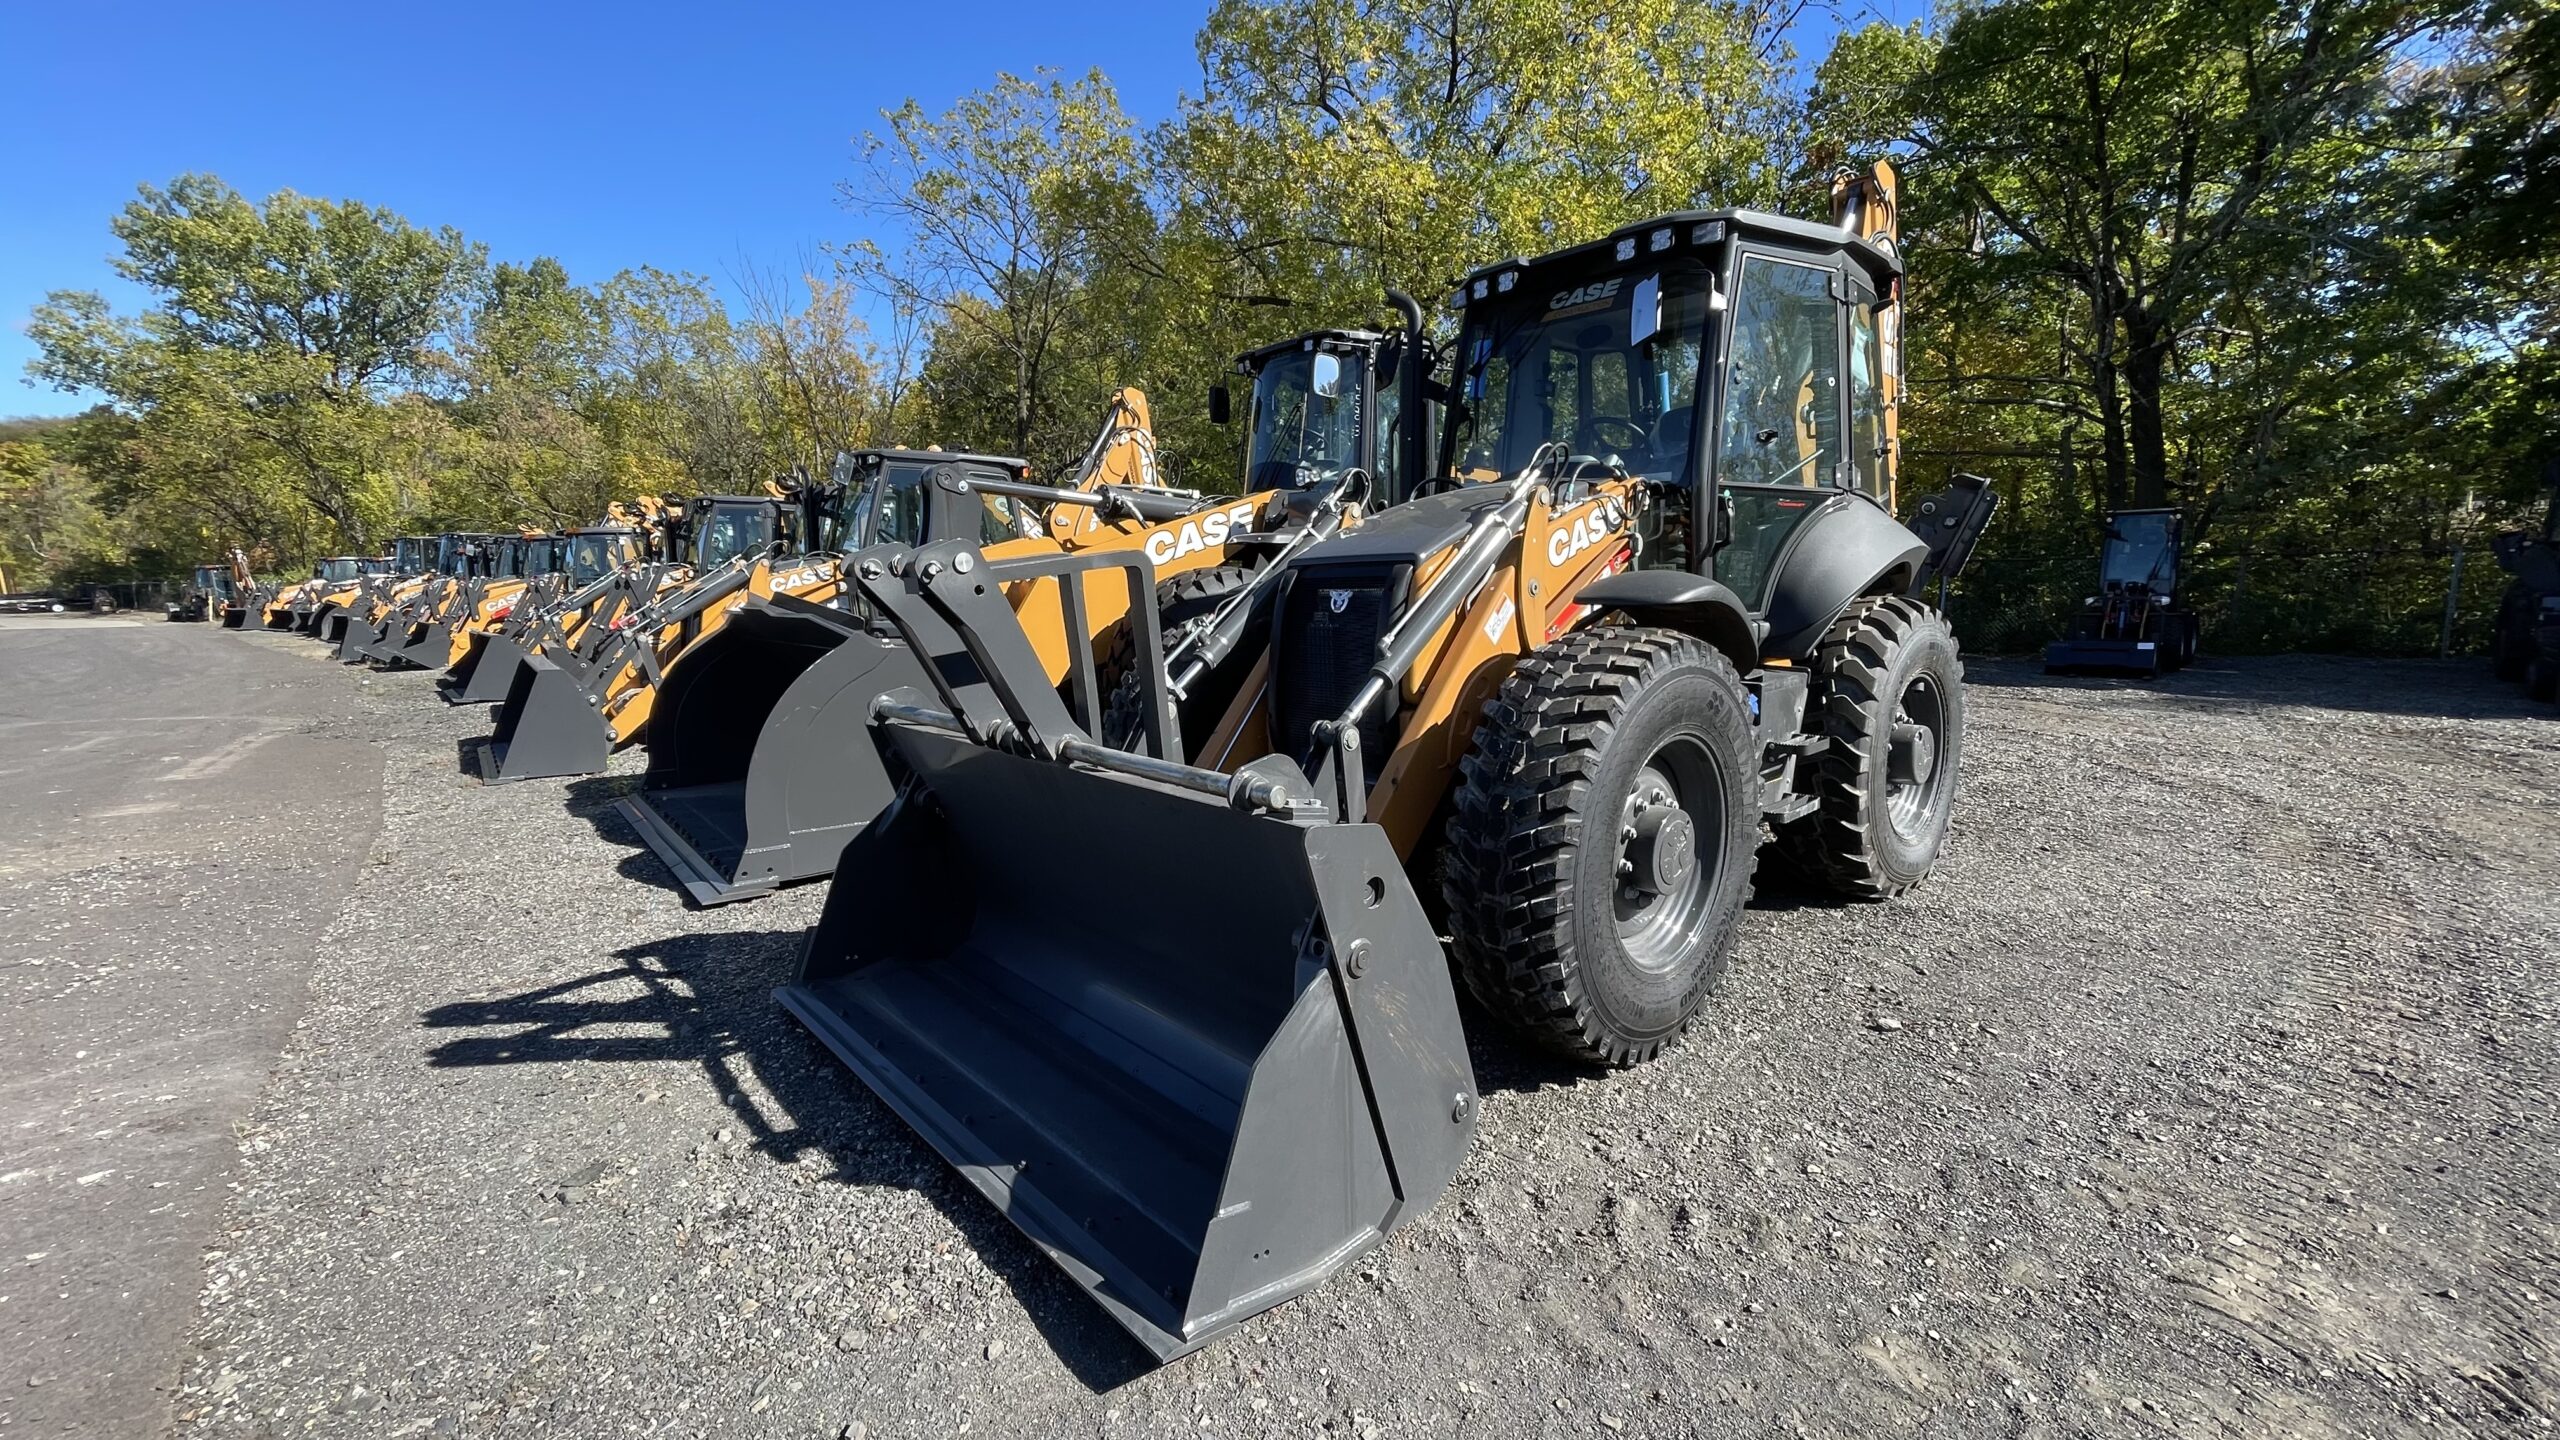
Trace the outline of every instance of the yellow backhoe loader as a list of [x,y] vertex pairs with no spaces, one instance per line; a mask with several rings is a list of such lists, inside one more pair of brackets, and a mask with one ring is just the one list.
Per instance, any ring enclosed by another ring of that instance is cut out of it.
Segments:
[[[1922,588],[1961,564],[1990,492],[1965,478],[1897,520],[1887,317],[1900,294],[1888,170],[1844,184],[1834,225],[1739,210],[1673,213],[1561,252],[1484,268],[1461,289],[1438,476],[1413,498],[1291,558],[1273,604],[1220,666],[1243,667],[1226,710],[1192,734],[1160,652],[1143,650],[1131,683],[1145,726],[1134,750],[1102,743],[1066,706],[1002,589],[1017,572],[960,540],[860,558],[853,580],[921,658],[927,684],[880,697],[866,732],[905,777],[889,809],[848,844],[784,1005],[1160,1359],[1181,1355],[1320,1282],[1437,1200],[1468,1152],[1478,1099],[1454,985],[1526,1041],[1600,1067],[1646,1062],[1687,1030],[1728,964],[1764,826],[1795,834],[1843,894],[1887,897],[1925,879],[1947,834],[1965,728],[1957,643]],[[1123,904],[1092,905],[1091,854],[1152,856],[1146,888]],[[1104,555],[1049,562],[1042,573],[1119,568]]]
[[599,772],[614,749],[630,742],[647,722],[657,683],[682,650],[723,623],[727,613],[744,595],[780,592],[827,597],[838,584],[831,557],[807,557],[802,548],[811,535],[828,544],[840,519],[840,487],[803,483],[788,491],[772,486],[766,496],[713,496],[694,499],[683,522],[690,576],[602,626],[588,625],[591,640],[556,654],[524,654],[517,659],[489,739],[474,752],[472,765],[490,783]]
[[[1429,412],[1405,392],[1427,372],[1419,309],[1405,300],[1406,324],[1395,331],[1314,331],[1244,354],[1235,365],[1250,391],[1245,500],[1157,499],[1170,526],[1129,504],[1087,504],[1009,482],[1004,461],[923,452],[869,456],[870,523],[847,534],[848,549],[972,537],[984,527],[986,561],[1135,547],[1153,566],[1157,625],[1205,640],[1221,620],[1240,627],[1287,556],[1357,521],[1362,505],[1396,498],[1422,473],[1419,443],[1405,456],[1398,415]],[[847,763],[842,736],[861,726],[878,692],[924,682],[893,631],[842,598],[824,605],[780,598],[745,603],[661,685],[647,737],[649,763],[640,790],[618,806],[698,905],[722,904],[830,873],[841,848],[891,797],[886,773],[877,765]],[[1074,592],[1037,578],[1010,586],[1007,598],[1037,641],[1051,684],[1072,686],[1071,655],[1093,656],[1095,694],[1107,694],[1131,659],[1125,588],[1098,592],[1085,614],[1070,620],[1060,607]],[[1150,477],[1151,449],[1118,440],[1147,434],[1134,398],[1123,397],[1069,491],[1098,498]],[[1008,540],[973,497],[1000,494],[1047,508],[1036,537]],[[1211,419],[1226,423],[1230,400],[1223,386],[1211,389]],[[1205,686],[1193,704],[1214,703]]]
[[[556,663],[537,656],[520,661],[490,744],[478,754],[479,771],[487,781],[597,773],[612,753],[640,736],[656,712],[662,682],[748,603],[792,600],[823,607],[841,591],[844,534],[897,533],[922,523],[927,508],[957,495],[968,534],[1050,554],[1071,546],[1153,545],[1177,567],[1211,563],[1223,552],[1227,532],[1252,517],[1247,501],[1216,501],[1159,485],[1145,396],[1128,388],[1117,393],[1073,486],[1033,485],[1021,462],[935,452],[878,451],[840,458],[823,515],[812,514],[802,533],[825,532],[822,543],[779,570],[751,555],[709,571],[619,623],[595,653]],[[1098,628],[1116,626],[1127,609],[1123,596],[1085,617]],[[940,466],[968,465],[974,479],[949,471],[929,486],[914,461]],[[1035,580],[1024,603],[1037,606],[1043,585]]]
[[591,657],[611,635],[613,623],[693,573],[689,565],[669,557],[682,549],[672,538],[681,509],[651,499],[636,509],[615,506],[606,525],[569,533],[566,570],[554,584],[520,600],[484,630],[464,636],[463,652],[438,680],[439,693],[449,704],[501,703],[520,661],[528,655]]
[[220,608],[219,619],[222,629],[245,629],[252,619],[261,615],[270,593],[256,577],[247,553],[236,546],[229,552],[228,563],[230,588]]
[[510,572],[520,558],[522,535],[502,532],[458,532],[440,536],[434,566],[418,585],[406,588],[373,628],[369,637],[351,630],[339,653],[384,669],[443,668],[450,630],[460,616],[467,616],[487,587]]
[[358,636],[351,647],[356,650],[377,640],[390,610],[416,593],[432,574],[439,550],[439,536],[404,536],[394,540],[391,563],[382,573],[367,576],[355,596],[342,605],[329,608],[319,616],[314,632],[327,644],[337,647],[342,662],[361,657],[351,651],[350,635]]
[[282,588],[266,600],[262,612],[262,627],[266,630],[311,633],[318,614],[325,604],[342,604],[354,595],[366,576],[382,572],[390,563],[385,557],[335,556],[315,563],[312,579]]

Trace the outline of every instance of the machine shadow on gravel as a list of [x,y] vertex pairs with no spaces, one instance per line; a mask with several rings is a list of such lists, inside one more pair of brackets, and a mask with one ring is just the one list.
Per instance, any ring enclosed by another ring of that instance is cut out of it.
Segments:
[[599,839],[624,852],[615,863],[616,873],[626,880],[682,896],[685,891],[677,876],[645,841],[618,807],[618,801],[638,791],[638,780],[631,776],[602,775],[571,780],[566,787],[566,809],[572,816],[587,821]]
[[[945,1214],[992,1272],[1007,1285],[1069,1372],[1095,1393],[1107,1392],[1155,1367],[1152,1358],[1121,1330],[1104,1322],[1088,1298],[973,1189],[952,1174],[894,1113],[849,1075],[772,1000],[772,990],[793,976],[805,932],[796,929],[674,936],[613,951],[609,968],[519,994],[436,1006],[421,1017],[425,1029],[458,1032],[431,1049],[428,1062],[437,1069],[530,1064],[677,1062],[697,1067],[755,1150],[785,1164],[812,1150],[826,1156],[838,1184],[915,1189]],[[769,1108],[750,1085],[749,1076],[772,1098]]]

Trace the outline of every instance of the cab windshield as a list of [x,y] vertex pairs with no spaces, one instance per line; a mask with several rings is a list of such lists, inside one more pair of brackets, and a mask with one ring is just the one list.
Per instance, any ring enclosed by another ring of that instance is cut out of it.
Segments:
[[1254,378],[1252,424],[1246,474],[1248,490],[1292,488],[1328,482],[1363,462],[1361,442],[1365,384],[1361,359],[1336,352],[1317,350],[1285,354],[1269,360]]
[[2167,512],[2117,514],[2110,519],[2102,561],[2102,583],[2103,587],[2142,586],[2156,593],[2171,592],[2175,587],[2174,515]]
[[1589,274],[1575,281],[1530,278],[1512,303],[1471,305],[1459,344],[1446,451],[1456,472],[1481,478],[1517,473],[1549,442],[1562,442],[1572,455],[1615,464],[1636,475],[1675,483],[1688,475],[1698,377],[1710,319],[1711,271],[1693,259],[1614,274]]
[[620,537],[608,535],[579,535],[568,537],[566,542],[567,554],[565,567],[574,586],[582,587],[601,578],[619,563],[622,553]]
[[774,510],[768,505],[715,505],[702,517],[696,539],[696,569],[707,569],[741,555],[748,555],[767,549],[774,540]]
[[422,538],[401,538],[395,542],[395,572],[404,575],[414,575],[429,567],[432,541]]
[[355,580],[362,574],[362,562],[352,557],[337,557],[324,560],[319,567],[320,577],[331,582],[343,582]]

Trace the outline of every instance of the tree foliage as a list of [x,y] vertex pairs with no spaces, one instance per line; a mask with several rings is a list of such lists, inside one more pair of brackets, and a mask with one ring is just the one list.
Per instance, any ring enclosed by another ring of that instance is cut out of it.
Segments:
[[55,293],[31,317],[35,379],[105,396],[101,409],[41,439],[43,463],[15,453],[0,523],[14,564],[53,581],[118,577],[146,563],[176,569],[242,544],[268,563],[297,565],[317,554],[376,551],[398,532],[594,523],[612,501],[641,493],[744,489],[868,439],[886,422],[867,338],[843,276],[814,274],[765,284],[743,323],[704,279],[644,268],[580,287],[554,259],[496,263],[452,230],[427,230],[378,207],[280,194],[255,204],[208,176],[183,176],[164,189],[148,185],[113,221],[122,272],[152,298],[143,314],[119,316],[95,293]]
[[208,176],[143,189],[112,226],[149,309],[120,316],[93,294],[56,294],[32,318],[39,379],[107,396],[99,413],[7,444],[0,559],[49,572],[252,542],[282,560],[436,524],[574,523],[622,495],[740,488],[852,444],[891,442],[1017,453],[1054,472],[1081,453],[1112,389],[1134,383],[1155,395],[1160,454],[1182,484],[1232,487],[1238,436],[1207,424],[1201,396],[1240,351],[1308,328],[1381,324],[1389,286],[1430,302],[1477,265],[1569,244],[1667,209],[1744,205],[1818,216],[1832,167],[1892,157],[1903,171],[1911,482],[1959,467],[1993,475],[2008,503],[1962,601],[1968,635],[1996,647],[2042,639],[2087,584],[2103,512],[2133,503],[2181,506],[2197,544],[2191,580],[2222,643],[2414,647],[2431,639],[2451,553],[2522,516],[2542,458],[2560,449],[2547,219],[2560,192],[2560,14],[2540,0],[1953,0],[1929,22],[1843,28],[1820,56],[1794,56],[1778,0],[1214,0],[1198,37],[1199,85],[1160,123],[1139,124],[1101,73],[1005,75],[945,106],[897,105],[860,141],[840,197],[875,233],[793,273],[745,276],[735,308],[702,278],[643,267],[584,286],[549,259],[496,263],[463,237],[352,201],[242,197]]

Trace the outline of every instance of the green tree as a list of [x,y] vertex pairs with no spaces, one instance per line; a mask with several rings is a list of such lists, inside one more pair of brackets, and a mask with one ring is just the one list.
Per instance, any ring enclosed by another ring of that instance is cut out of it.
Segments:
[[300,501],[325,522],[338,544],[366,547],[391,515],[381,456],[387,440],[377,402],[394,387],[427,383],[446,365],[440,345],[484,256],[450,229],[430,231],[365,204],[306,198],[285,190],[256,205],[211,176],[187,175],[163,189],[147,185],[113,222],[124,252],[116,269],[151,292],[152,307],[138,318],[116,317],[94,293],[59,292],[38,308],[28,328],[41,350],[30,372],[68,391],[89,387],[156,425],[206,423],[246,436],[280,458]]
[[1009,416],[1001,432],[950,434],[951,443],[1002,450],[1055,465],[1083,449],[1090,423],[1062,396],[1061,373],[1076,367],[1092,336],[1123,319],[1097,311],[1091,282],[1104,259],[1153,227],[1135,181],[1136,141],[1111,85],[1097,72],[1070,83],[1041,71],[1028,78],[1006,74],[937,117],[912,101],[882,115],[887,128],[862,139],[860,177],[840,187],[844,202],[886,223],[897,239],[895,251],[868,241],[847,247],[846,265],[861,283],[950,338],[945,343],[1000,361],[1008,377]]
[[1911,135],[1929,181],[1958,193],[1979,215],[1974,234],[1991,262],[2069,286],[2083,312],[2069,331],[2089,411],[2100,432],[2109,503],[2166,504],[2175,448],[2163,402],[2180,344],[2196,335],[2250,253],[2301,224],[2297,204],[2319,193],[2337,196],[2341,169],[2392,138],[2393,77],[2407,49],[2451,21],[2451,6],[2426,0],[2169,0],[2011,0],[1959,12],[1911,100]]

